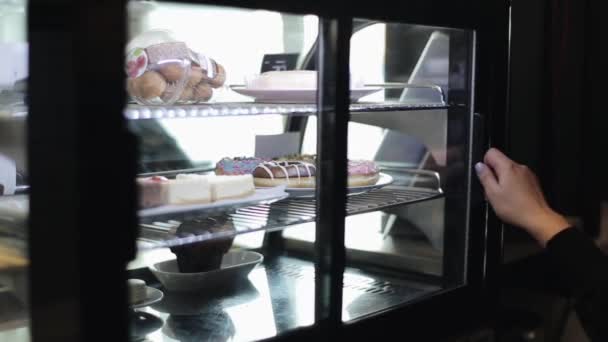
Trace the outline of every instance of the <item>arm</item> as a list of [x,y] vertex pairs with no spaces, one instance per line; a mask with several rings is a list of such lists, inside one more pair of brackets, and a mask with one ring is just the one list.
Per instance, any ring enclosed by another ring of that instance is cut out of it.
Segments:
[[595,341],[608,341],[608,260],[590,238],[578,229],[571,227],[567,220],[548,206],[536,177],[526,166],[517,164],[496,149],[490,149],[485,155],[483,163],[476,164],[475,169],[485,190],[486,196],[498,216],[504,221],[527,231],[544,247],[551,261],[560,272],[560,281],[570,290],[577,300],[577,311],[587,333]]
[[552,264],[560,271],[558,281],[570,290],[576,301],[575,307],[585,331],[593,341],[608,341],[608,259],[588,236],[578,229],[574,228],[568,228],[558,233],[549,240],[546,246],[546,251]]

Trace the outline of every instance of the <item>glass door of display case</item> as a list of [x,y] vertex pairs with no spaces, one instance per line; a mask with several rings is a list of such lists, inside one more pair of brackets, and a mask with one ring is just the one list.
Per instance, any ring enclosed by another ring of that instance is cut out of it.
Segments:
[[[256,341],[360,338],[378,330],[428,341],[487,316],[492,304],[495,257],[500,253],[496,219],[489,213],[472,168],[491,138],[493,145],[502,146],[508,39],[508,5],[475,1],[443,1],[377,5],[279,1],[131,1],[108,4],[86,1],[51,5],[35,0],[26,5],[30,77],[19,104],[13,98],[9,112],[0,102],[0,133],[17,131],[19,122],[28,142],[19,141],[28,171],[22,178],[18,171],[14,188],[29,205],[29,216],[20,221],[0,211],[0,233],[29,248],[29,303],[22,306],[19,340]],[[11,148],[0,135],[0,163],[4,152]],[[11,82],[12,95],[25,82]],[[6,152],[12,166],[20,160]]]
[[27,165],[26,118],[27,109],[25,99],[27,71],[27,32],[24,1],[0,1],[0,81],[0,341],[28,341],[30,332],[28,280],[29,282],[28,235],[27,223],[29,212],[29,206],[27,196]]

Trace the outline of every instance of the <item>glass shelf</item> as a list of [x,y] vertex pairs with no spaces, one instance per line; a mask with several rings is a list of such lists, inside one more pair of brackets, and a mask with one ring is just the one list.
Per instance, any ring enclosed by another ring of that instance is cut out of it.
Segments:
[[[212,293],[185,294],[166,292],[163,301],[148,307],[146,311],[162,320],[162,327],[146,336],[147,341],[165,341],[169,338],[175,339],[196,337],[197,340],[257,340],[278,336],[291,330],[312,325],[314,321],[314,305],[315,271],[313,262],[291,257],[270,258],[250,273],[248,278],[241,282],[217,289]],[[440,290],[439,286],[409,281],[396,277],[365,272],[354,268],[347,267],[344,273],[344,300],[342,306],[343,321],[350,321],[433,293]],[[150,274],[146,280],[152,287],[160,286]]]
[[[275,114],[286,115],[316,115],[317,109],[316,104],[287,104],[240,102],[238,103],[221,103],[190,105],[162,106],[148,106],[133,104],[129,104],[124,111],[125,117],[130,120],[208,117],[242,116]],[[390,111],[417,111],[443,109],[449,108],[445,103],[419,103],[372,102],[368,103],[354,103],[349,106],[351,114]],[[21,120],[27,117],[27,106],[20,105],[0,107],[0,120]]]
[[[140,251],[230,237],[241,234],[259,231],[272,231],[281,230],[289,226],[315,221],[316,212],[314,199],[305,199],[290,198],[267,205],[259,205],[238,209],[228,213],[215,215],[203,216],[195,212],[166,215],[154,217],[147,217],[140,224],[141,232],[138,241],[138,247]],[[390,186],[382,189],[348,197],[347,206],[347,215],[353,215],[375,211],[395,206],[420,202],[438,198],[444,195],[440,190],[434,190],[402,186]],[[178,238],[172,234],[183,222],[199,226],[202,234],[182,238]]]
[[[191,105],[169,106],[147,106],[132,104],[128,105],[125,111],[126,118],[131,120],[148,119],[160,119],[206,117],[260,115],[271,114],[296,115],[313,115],[317,113],[317,108],[315,104],[287,104],[265,103],[241,102],[237,103],[220,103]],[[351,104],[350,109],[351,113],[361,113],[385,111],[413,111],[435,109],[443,109],[447,108],[446,103],[420,103],[370,102],[368,103],[355,103]]]

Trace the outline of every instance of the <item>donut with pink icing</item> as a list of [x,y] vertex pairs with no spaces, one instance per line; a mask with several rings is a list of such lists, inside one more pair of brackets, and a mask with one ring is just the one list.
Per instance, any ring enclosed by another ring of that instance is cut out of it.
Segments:
[[365,186],[376,184],[379,179],[379,169],[376,163],[372,161],[366,160],[348,160],[347,168],[348,176],[348,187]]
[[235,158],[224,158],[219,161],[216,165],[215,172],[218,175],[240,175],[251,174],[258,165],[259,164],[265,161],[265,160],[261,158],[251,157],[239,157]]

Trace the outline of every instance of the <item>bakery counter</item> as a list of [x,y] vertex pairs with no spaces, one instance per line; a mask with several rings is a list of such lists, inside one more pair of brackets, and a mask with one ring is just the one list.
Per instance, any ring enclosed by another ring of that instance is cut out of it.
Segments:
[[[170,214],[141,218],[138,246],[140,250],[169,247],[178,245],[217,239],[225,239],[236,235],[260,231],[272,231],[281,230],[289,226],[315,221],[316,211],[314,198],[304,198],[291,197],[269,204],[263,204],[240,208],[219,214],[204,214],[193,212]],[[375,211],[397,206],[411,204],[440,198],[444,195],[440,189],[431,189],[398,185],[391,185],[383,188],[356,195],[349,196],[347,200],[347,215],[353,215]],[[177,228],[185,224],[192,227],[191,231],[196,232],[185,237],[179,237],[175,235]]]
[[[218,102],[216,103],[189,105],[161,106],[149,106],[130,104],[126,107],[124,113],[127,119],[135,120],[142,119],[159,119],[201,117],[236,116],[275,114],[292,115],[315,115],[318,107],[314,104],[264,103],[249,102],[227,103]],[[414,102],[410,103],[398,102],[358,102],[350,105],[350,113],[360,113],[394,111],[420,111],[442,109],[446,109],[447,105],[443,102],[427,103],[420,103]]]
[[[293,329],[309,326],[314,323],[315,284],[314,277],[315,270],[312,262],[292,257],[283,256],[267,260],[249,273],[248,277],[232,282],[225,282],[220,286],[197,292],[172,292],[161,286],[151,273],[140,270],[131,271],[131,276],[143,279],[151,286],[161,290],[165,295],[159,302],[132,312],[136,323],[132,331],[140,332],[147,341],[228,341],[249,341],[273,337]],[[389,276],[365,273],[357,269],[349,268],[345,271],[344,282],[343,319],[349,321],[413,300],[437,291],[439,287],[400,279]]]

